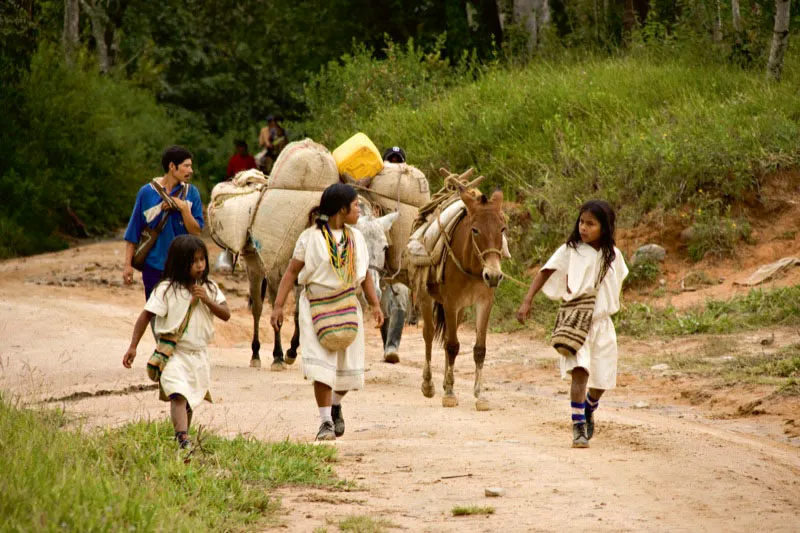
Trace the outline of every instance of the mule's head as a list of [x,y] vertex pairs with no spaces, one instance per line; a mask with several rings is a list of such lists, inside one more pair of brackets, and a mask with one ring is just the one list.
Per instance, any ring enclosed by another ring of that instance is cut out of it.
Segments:
[[367,246],[369,254],[369,264],[372,271],[372,277],[378,296],[380,297],[379,283],[380,279],[380,272],[384,269],[386,253],[389,245],[387,235],[392,225],[398,217],[400,213],[391,213],[382,217],[377,218],[369,211],[362,211],[363,214],[360,216],[356,227],[364,236]]
[[473,189],[468,190],[463,188],[460,191],[460,196],[466,207],[467,213],[466,222],[469,226],[471,244],[470,249],[482,265],[482,277],[485,283],[491,288],[497,287],[503,278],[501,266],[501,257],[504,245],[504,236],[506,229],[506,221],[502,210],[503,198],[503,192],[497,189],[489,198]]

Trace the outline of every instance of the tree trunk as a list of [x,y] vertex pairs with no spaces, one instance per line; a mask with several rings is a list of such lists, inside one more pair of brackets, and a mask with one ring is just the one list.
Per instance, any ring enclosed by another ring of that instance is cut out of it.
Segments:
[[722,41],[723,37],[722,27],[721,10],[720,0],[715,0],[716,4],[716,8],[715,19],[713,25],[713,40],[718,43]]
[[540,38],[540,29],[549,22],[550,14],[547,0],[513,0],[513,19],[515,23],[522,25],[528,34],[528,55],[532,56],[538,46]]
[[100,3],[101,0],[80,0],[85,9],[88,13],[90,18],[92,29],[92,35],[94,39],[98,57],[98,65],[101,72],[104,73],[108,72],[111,66],[111,57],[110,50],[114,42],[115,32],[105,8]]
[[767,68],[767,78],[777,81],[781,79],[785,52],[788,46],[790,13],[790,0],[775,0],[775,16],[773,37],[771,47]]
[[64,0],[64,25],[62,37],[62,44],[67,60],[71,61],[75,52],[79,45],[79,32],[80,4],[79,0]]
[[742,29],[739,0],[731,0],[732,16],[732,22],[733,28],[735,33],[739,33]]

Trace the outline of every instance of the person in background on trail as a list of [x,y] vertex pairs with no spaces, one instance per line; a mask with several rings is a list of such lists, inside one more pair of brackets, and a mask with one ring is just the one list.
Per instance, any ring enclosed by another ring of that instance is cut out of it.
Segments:
[[131,368],[136,355],[138,345],[150,321],[155,317],[155,329],[158,336],[183,330],[159,378],[159,399],[170,402],[170,411],[176,439],[181,449],[190,447],[189,432],[193,411],[205,400],[211,402],[210,385],[210,359],[207,352],[207,346],[214,334],[213,317],[226,321],[231,317],[225,297],[217,284],[209,279],[208,251],[203,241],[195,235],[182,235],[174,239],[168,249],[163,278],[154,289],[135,324],[130,345],[123,357],[124,368]]
[[243,140],[236,140],[234,143],[236,151],[230,158],[227,167],[226,178],[231,179],[239,172],[246,170],[257,168],[256,162],[254,157],[248,153],[248,144]]
[[[313,383],[314,393],[321,421],[316,440],[334,440],[345,432],[341,402],[347,391],[363,389],[364,383],[365,342],[363,313],[360,304],[354,303],[357,329],[354,339],[347,347],[338,351],[330,351],[322,345],[312,319],[312,309],[309,296],[317,301],[333,298],[332,303],[341,299],[341,291],[351,290],[360,285],[366,297],[378,326],[383,323],[383,316],[369,270],[369,258],[367,244],[361,232],[354,228],[360,215],[357,192],[349,185],[337,183],[326,188],[321,197],[320,205],[311,212],[309,218],[315,222],[299,236],[288,268],[280,283],[271,318],[271,325],[276,331],[283,323],[285,301],[297,280],[304,289],[299,296],[299,324],[304,376]],[[327,312],[317,317],[339,315],[340,311]],[[344,328],[340,324],[329,327]]]
[[[171,146],[163,152],[161,164],[166,174],[156,179],[164,190],[172,197],[177,209],[172,212],[151,183],[142,186],[138,192],[133,210],[124,237],[126,244],[125,261],[123,269],[123,282],[130,285],[133,281],[133,272],[132,261],[137,244],[144,226],[155,228],[161,219],[162,211],[166,211],[163,215],[169,218],[146,259],[146,264],[141,273],[145,291],[145,298],[149,299],[151,292],[162,276],[168,249],[175,237],[186,234],[199,235],[204,225],[204,221],[200,194],[197,188],[189,183],[192,177],[192,154],[187,150],[178,146]],[[183,201],[180,197],[185,186],[187,190]]]
[[261,129],[259,136],[259,147],[263,149],[258,155],[257,162],[262,171],[267,175],[271,170],[272,166],[280,153],[286,145],[288,141],[285,129],[281,125],[282,118],[280,115],[274,116],[270,114],[267,118],[267,125]]
[[[381,301],[381,306],[385,319],[381,329],[381,334],[384,346],[384,361],[392,364],[399,363],[399,350],[404,326],[410,306],[410,290],[405,284],[398,283],[388,283],[382,288]],[[402,148],[396,146],[387,149],[383,155],[383,161],[393,163],[406,163],[406,154]]]
[[572,355],[561,355],[560,362],[562,378],[571,375],[572,381],[570,394],[573,426],[573,448],[587,448],[594,432],[594,413],[604,392],[615,387],[616,382],[618,351],[616,334],[611,316],[620,310],[620,296],[623,282],[629,271],[620,251],[615,245],[615,212],[606,201],[592,200],[581,206],[573,231],[567,240],[544,265],[534,279],[517,313],[517,318],[523,325],[530,312],[533,298],[540,289],[552,300],[561,300],[563,305],[597,293],[588,330],[584,344]]

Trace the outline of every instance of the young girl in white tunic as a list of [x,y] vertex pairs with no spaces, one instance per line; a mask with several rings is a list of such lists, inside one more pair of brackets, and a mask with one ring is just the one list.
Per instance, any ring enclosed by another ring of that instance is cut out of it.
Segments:
[[311,217],[316,222],[298,238],[292,259],[280,283],[271,318],[272,328],[279,328],[283,323],[285,299],[296,281],[304,287],[299,300],[299,324],[304,376],[313,383],[315,397],[319,410],[321,423],[316,440],[332,440],[344,434],[345,428],[340,401],[348,391],[362,389],[364,385],[364,355],[365,351],[363,313],[359,304],[355,303],[357,315],[357,331],[354,341],[344,349],[331,351],[322,346],[313,323],[309,296],[314,298],[340,290],[360,285],[369,303],[378,327],[383,323],[383,315],[370,275],[368,250],[363,235],[351,225],[356,225],[360,214],[356,190],[349,185],[337,183],[328,187],[323,193],[319,206],[312,211]]
[[169,246],[162,280],[156,285],[135,325],[130,346],[122,359],[125,368],[131,368],[139,342],[152,318],[156,316],[154,325],[156,335],[177,333],[187,314],[191,312],[185,331],[180,336],[159,380],[160,399],[170,402],[170,410],[176,438],[181,448],[188,448],[190,444],[188,433],[193,411],[205,400],[212,401],[210,390],[210,361],[206,349],[214,334],[213,316],[226,321],[231,317],[224,295],[216,283],[208,279],[208,251],[203,241],[194,235],[184,235],[176,238]]
[[594,431],[594,413],[604,392],[615,387],[618,355],[616,333],[611,317],[619,310],[622,284],[629,271],[620,250],[614,246],[615,213],[606,201],[592,200],[582,206],[572,233],[565,244],[560,247],[541,269],[532,282],[529,290],[517,313],[518,320],[523,323],[529,314],[533,298],[540,289],[551,299],[567,302],[589,294],[596,289],[596,299],[589,331],[584,343],[574,355],[561,355],[560,365],[563,378],[572,375],[571,398],[573,429],[573,447],[582,448],[588,447]]

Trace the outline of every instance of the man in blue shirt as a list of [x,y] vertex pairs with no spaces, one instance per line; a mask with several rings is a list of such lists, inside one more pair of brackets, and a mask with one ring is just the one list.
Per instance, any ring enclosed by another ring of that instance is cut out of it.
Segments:
[[[180,235],[188,234],[199,235],[204,225],[201,200],[198,189],[189,183],[192,176],[192,154],[184,148],[173,146],[166,149],[162,156],[162,166],[165,172],[163,176],[156,179],[162,187],[172,198],[178,210],[170,210],[153,185],[149,183],[140,188],[125,234],[126,248],[123,278],[124,284],[131,284],[133,280],[133,272],[132,259],[144,225],[155,228],[163,215],[169,217],[147,258],[142,273],[146,300],[162,276],[168,248],[174,238]],[[179,198],[184,187],[189,187],[184,200]]]

